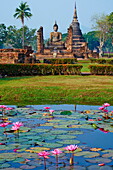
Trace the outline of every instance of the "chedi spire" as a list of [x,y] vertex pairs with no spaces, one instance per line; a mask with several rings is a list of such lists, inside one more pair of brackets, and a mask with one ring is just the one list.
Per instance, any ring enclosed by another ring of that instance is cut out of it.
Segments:
[[75,2],[74,14],[73,18],[75,22],[76,19],[77,22],[77,13],[76,2]]

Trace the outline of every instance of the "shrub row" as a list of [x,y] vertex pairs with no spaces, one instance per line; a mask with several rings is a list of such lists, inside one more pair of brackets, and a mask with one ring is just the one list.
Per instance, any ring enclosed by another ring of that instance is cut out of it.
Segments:
[[92,58],[90,59],[91,63],[106,64],[113,64],[113,59],[101,59],[103,58],[99,59]]
[[35,75],[79,75],[81,72],[81,70],[83,66],[82,65],[72,64],[74,65],[70,64],[64,64],[66,65],[62,64],[55,65],[47,64],[0,64],[0,74],[4,76],[4,75],[11,76],[18,76]]
[[96,75],[113,75],[113,66],[111,65],[89,65],[89,67],[91,74]]
[[66,59],[44,59],[43,63],[44,61],[44,63],[53,64],[74,64],[78,61],[77,60],[76,58],[66,58],[68,59],[64,58]]

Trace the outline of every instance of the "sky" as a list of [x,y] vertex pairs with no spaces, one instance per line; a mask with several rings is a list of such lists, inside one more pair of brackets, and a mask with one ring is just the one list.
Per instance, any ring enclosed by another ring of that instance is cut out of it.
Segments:
[[21,26],[21,21],[14,18],[13,15],[15,13],[15,9],[20,6],[19,5],[21,1],[26,2],[29,6],[33,15],[31,19],[27,20],[25,20],[25,25],[26,25],[30,28],[35,28],[38,30],[40,26],[43,26],[44,30],[44,36],[49,38],[49,33],[53,31],[53,27],[55,20],[56,20],[59,26],[59,31],[63,33],[66,33],[68,28],[70,25],[72,21],[73,17],[75,2],[76,1],[78,19],[80,23],[80,29],[81,27],[83,33],[87,32],[92,30],[92,26],[93,22],[91,20],[92,17],[97,14],[99,15],[104,14],[102,13],[109,15],[112,11],[113,13],[113,0],[1,0],[0,11],[0,24],[3,23],[7,26],[11,25],[15,25],[18,28],[22,27]]

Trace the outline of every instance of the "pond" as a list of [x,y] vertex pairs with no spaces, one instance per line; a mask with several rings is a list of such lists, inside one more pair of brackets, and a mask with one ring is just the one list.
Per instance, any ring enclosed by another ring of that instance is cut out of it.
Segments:
[[[108,170],[113,169],[113,141],[112,143],[113,135],[113,106],[107,107],[108,111],[107,113],[104,111],[99,109],[100,106],[72,105],[67,105],[30,105],[24,107],[20,106],[7,106],[7,108],[13,107],[13,110],[7,109],[1,109],[0,116],[0,169],[9,170],[24,170],[26,169],[41,170],[45,169],[50,170],[75,170],[73,169],[80,170]],[[43,157],[39,157],[38,153],[43,152],[41,151],[46,151],[50,154],[46,160],[46,167],[44,166],[44,162]],[[59,154],[58,159],[58,164],[56,164],[56,159],[51,152],[55,149],[60,149],[62,153]],[[71,153],[66,150],[66,147],[72,145],[76,145],[79,147]],[[20,126],[18,129],[14,129],[15,123],[20,121]],[[73,157],[73,166],[71,161],[70,161]],[[4,123],[7,126],[3,126]]]

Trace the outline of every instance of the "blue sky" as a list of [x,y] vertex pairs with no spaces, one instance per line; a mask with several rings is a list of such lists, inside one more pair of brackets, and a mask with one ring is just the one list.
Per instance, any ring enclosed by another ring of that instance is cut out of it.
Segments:
[[[45,27],[44,28],[44,36],[47,38],[52,30],[53,25],[56,19],[56,22],[57,20],[59,26],[59,30],[63,33],[67,32],[67,29],[71,23],[72,22],[75,0],[23,0],[23,2],[27,2],[31,9],[33,16],[30,20],[25,20],[25,24],[29,27],[38,29],[41,26]],[[78,19],[80,23],[81,28],[83,32],[90,31],[92,26],[91,18],[96,14],[103,14],[101,13],[110,14],[113,10],[113,0],[76,0],[76,3],[78,15]],[[4,23],[7,26],[11,25],[15,25],[19,28],[21,27],[21,23],[20,20],[18,20],[14,19],[13,15],[15,11],[16,7],[18,7],[21,1],[22,0],[0,0],[2,1],[0,7],[0,23]]]

